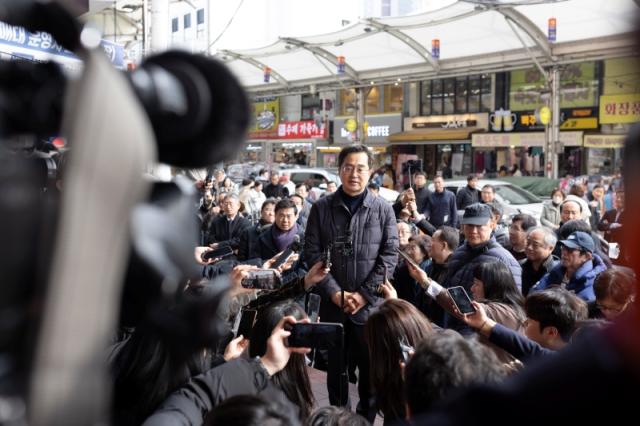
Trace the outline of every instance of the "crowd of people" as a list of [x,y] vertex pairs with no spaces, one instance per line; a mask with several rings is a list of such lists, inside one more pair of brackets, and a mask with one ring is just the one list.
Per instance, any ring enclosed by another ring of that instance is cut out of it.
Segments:
[[[636,295],[636,278],[630,267],[629,252],[611,260],[603,246],[620,243],[625,221],[623,187],[618,188],[612,209],[605,209],[603,187],[596,185],[589,195],[579,183],[565,191],[554,190],[539,220],[524,213],[507,218],[491,184],[477,189],[477,176],[468,176],[468,185],[455,194],[445,189],[442,176],[433,177],[434,191],[427,189],[428,175],[416,170],[411,187],[402,192],[393,206],[376,195],[377,184],[370,181],[372,158],[366,146],[344,147],[339,156],[340,185],[330,182],[324,195],[314,200],[306,183],[295,185],[274,172],[235,184],[220,170],[196,184],[201,196],[195,215],[201,227],[200,245],[194,248],[195,261],[202,266],[203,280],[224,279],[231,282],[224,320],[230,327],[248,311],[258,311],[249,336],[231,333],[216,347],[207,347],[185,360],[178,349],[143,328],[138,328],[114,346],[110,359],[116,379],[115,402],[118,424],[366,424],[381,415],[386,425],[419,419],[457,390],[472,384],[493,385],[519,375],[537,360],[554,356],[581,335],[602,327],[630,309]],[[309,321],[309,301],[314,294],[320,296],[320,321],[341,324],[344,335],[341,344],[331,349],[290,347],[285,344],[292,324]],[[326,371],[330,407],[317,408],[308,373],[309,365]],[[278,288],[262,290],[243,285],[253,272],[270,268],[277,263]],[[448,289],[461,286],[472,300],[473,312],[465,314]],[[347,383],[357,383],[359,400],[352,414]],[[192,282],[184,292],[198,294],[206,284]]]

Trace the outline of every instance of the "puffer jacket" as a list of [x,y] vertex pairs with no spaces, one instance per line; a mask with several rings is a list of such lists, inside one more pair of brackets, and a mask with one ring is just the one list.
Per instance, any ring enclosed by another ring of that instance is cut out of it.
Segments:
[[[305,233],[304,256],[306,264],[311,266],[322,258],[328,246],[333,245],[331,252],[331,270],[327,277],[316,286],[328,311],[323,320],[328,321],[341,321],[342,315],[340,308],[331,302],[331,296],[342,289],[351,292],[358,291],[368,303],[364,308],[348,318],[355,324],[364,324],[371,310],[384,301],[375,290],[384,281],[385,269],[390,278],[393,274],[397,261],[398,236],[395,217],[392,207],[381,198],[373,195],[370,191],[366,190],[365,198],[353,216],[343,201],[340,190],[321,198],[312,206]],[[347,238],[350,229],[353,254],[347,257],[341,247]]]
[[443,286],[447,288],[458,286],[464,287],[469,293],[473,280],[473,272],[477,264],[494,261],[499,261],[508,266],[513,275],[515,281],[518,288],[521,289],[522,270],[520,265],[512,255],[507,250],[497,243],[493,235],[488,242],[479,246],[472,247],[466,242],[455,250],[448,263],[448,274]]
[[[574,292],[579,297],[589,303],[595,301],[595,294],[593,286],[595,279],[599,274],[607,269],[607,267],[603,260],[595,253],[592,259],[581,265],[571,277],[566,287],[566,289]],[[565,274],[566,268],[560,263],[548,273],[532,288],[530,293],[537,291],[546,289],[552,286],[561,284]]]
[[559,207],[554,205],[551,200],[543,202],[543,210],[540,219],[541,224],[551,228],[555,230],[560,223],[561,219]]

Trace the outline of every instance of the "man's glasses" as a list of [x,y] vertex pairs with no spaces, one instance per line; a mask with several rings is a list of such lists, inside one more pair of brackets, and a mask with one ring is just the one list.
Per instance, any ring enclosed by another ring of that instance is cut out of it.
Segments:
[[364,174],[364,173],[369,171],[370,170],[368,167],[364,166],[357,166],[355,167],[351,165],[346,165],[342,166],[342,171],[348,174],[351,174],[354,170],[359,174]]

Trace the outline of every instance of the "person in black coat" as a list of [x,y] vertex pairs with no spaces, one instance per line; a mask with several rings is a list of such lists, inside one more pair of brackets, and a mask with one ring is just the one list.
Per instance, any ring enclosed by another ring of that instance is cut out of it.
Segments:
[[431,193],[427,199],[426,208],[424,213],[430,223],[437,228],[444,225],[456,228],[458,225],[458,218],[456,200],[456,196],[452,192],[445,189],[444,185],[444,181],[441,176],[437,176],[434,181],[435,192]]
[[327,195],[316,202],[312,208],[307,224],[304,249],[306,264],[311,265],[323,258],[328,247],[332,246],[330,274],[316,286],[323,300],[322,305],[327,309],[321,315],[324,321],[341,321],[345,328],[345,354],[329,351],[329,360],[327,380],[330,401],[332,405],[348,405],[347,379],[344,368],[348,354],[358,367],[358,391],[360,400],[356,411],[372,422],[375,417],[376,408],[369,384],[369,359],[365,344],[363,327],[371,311],[384,300],[376,291],[384,281],[386,273],[392,275],[397,263],[398,236],[393,208],[380,197],[376,197],[366,189],[373,157],[366,146],[354,145],[342,149],[338,160],[342,185],[337,192]]
[[261,208],[261,216],[259,221],[254,225],[246,229],[242,234],[240,238],[240,244],[237,259],[242,262],[250,259],[259,258],[260,256],[258,249],[258,239],[261,233],[270,227],[275,222],[275,209],[276,201],[273,199],[268,199],[263,204]]
[[279,183],[279,174],[276,172],[272,172],[270,176],[270,183],[264,187],[263,192],[267,198],[272,198],[281,199],[290,196],[288,189]]
[[240,245],[240,238],[243,232],[251,226],[251,222],[247,219],[238,214],[240,206],[239,200],[236,195],[229,194],[224,199],[222,206],[224,214],[214,219],[209,230],[209,238],[208,242],[212,248],[216,248],[225,246],[229,246],[234,250],[238,250]]
[[272,258],[279,253],[283,251],[292,244],[296,235],[298,236],[301,243],[304,239],[304,231],[302,227],[298,225],[296,221],[297,213],[297,208],[291,199],[282,199],[275,206],[275,222],[270,228],[261,233],[257,240],[256,253],[263,262]]
[[481,193],[476,187],[479,178],[472,174],[467,177],[467,186],[459,189],[457,193],[456,200],[458,210],[463,210],[470,205],[481,201]]
[[393,208],[397,218],[399,218],[400,212],[409,202],[414,201],[416,206],[417,212],[422,215],[425,211],[427,206],[427,201],[432,192],[427,187],[427,177],[426,173],[422,171],[418,171],[413,176],[413,186],[402,194],[400,198],[393,206]]

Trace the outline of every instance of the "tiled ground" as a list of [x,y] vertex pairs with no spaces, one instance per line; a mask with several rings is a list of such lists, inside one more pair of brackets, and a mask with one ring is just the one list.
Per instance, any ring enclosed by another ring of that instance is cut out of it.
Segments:
[[[326,384],[326,373],[322,371],[312,368],[308,368],[309,375],[313,392],[316,399],[316,403],[318,407],[321,407],[330,405]],[[349,383],[349,393],[352,404],[352,409],[355,409],[358,399],[357,387],[353,384]],[[377,426],[381,426],[383,423],[381,416],[377,416],[374,425]]]

